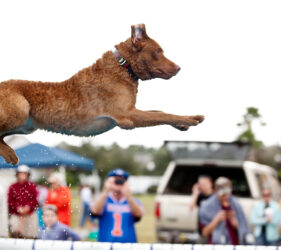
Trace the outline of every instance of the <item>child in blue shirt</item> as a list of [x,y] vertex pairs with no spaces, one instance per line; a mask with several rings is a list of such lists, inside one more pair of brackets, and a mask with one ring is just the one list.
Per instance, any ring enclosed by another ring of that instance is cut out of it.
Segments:
[[80,236],[67,226],[59,222],[57,218],[57,208],[53,205],[47,205],[43,207],[43,218],[44,226],[40,228],[39,227],[38,237],[39,239],[48,240],[66,240],[70,239],[73,241],[77,241],[81,240]]

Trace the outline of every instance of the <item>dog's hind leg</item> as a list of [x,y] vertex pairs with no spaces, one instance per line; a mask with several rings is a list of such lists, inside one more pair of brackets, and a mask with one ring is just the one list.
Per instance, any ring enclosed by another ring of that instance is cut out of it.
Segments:
[[9,147],[3,139],[7,135],[14,134],[13,130],[17,129],[24,125],[29,115],[30,105],[23,95],[13,93],[13,95],[10,93],[3,93],[3,91],[0,96],[0,151],[0,155],[4,158],[6,162],[13,164],[18,163],[18,158],[15,153],[13,149]]

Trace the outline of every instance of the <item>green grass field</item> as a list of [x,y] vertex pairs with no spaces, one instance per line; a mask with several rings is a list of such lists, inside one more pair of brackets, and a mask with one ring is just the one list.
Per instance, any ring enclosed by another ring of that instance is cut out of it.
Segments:
[[[154,207],[154,200],[155,196],[153,195],[140,195],[135,197],[139,199],[143,205],[145,214],[144,215],[141,221],[136,224],[136,228],[137,232],[138,240],[139,243],[154,243],[156,240],[155,230]],[[80,231],[79,227],[79,223],[81,214],[81,204],[79,196],[77,190],[73,189],[72,190],[72,228],[78,231]],[[90,230],[90,224],[88,221],[84,229]]]
[[138,238],[138,242],[143,243],[155,243],[156,239],[155,228],[155,219],[154,214],[155,196],[153,195],[145,195],[136,197],[140,200],[144,207],[144,211],[145,213],[142,219],[139,223],[137,223],[136,227]]

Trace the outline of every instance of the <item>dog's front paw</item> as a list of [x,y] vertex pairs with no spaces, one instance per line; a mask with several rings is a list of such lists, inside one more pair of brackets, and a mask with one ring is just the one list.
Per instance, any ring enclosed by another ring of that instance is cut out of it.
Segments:
[[204,116],[200,115],[195,115],[197,116],[187,116],[186,119],[186,124],[189,126],[195,126],[202,122],[204,120]]
[[203,122],[205,118],[203,115],[195,115],[197,116],[193,116],[193,119],[197,121],[199,123]]
[[187,131],[189,128],[189,126],[185,125],[177,125],[173,126],[173,127],[181,131]]
[[202,122],[204,120],[204,116],[200,115],[195,115],[197,116],[190,116],[186,117],[187,123],[189,126],[195,126]]

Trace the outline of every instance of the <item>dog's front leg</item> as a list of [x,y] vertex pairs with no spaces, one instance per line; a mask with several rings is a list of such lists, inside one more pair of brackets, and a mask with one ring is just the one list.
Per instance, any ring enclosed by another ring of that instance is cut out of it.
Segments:
[[[170,125],[173,127],[181,131],[187,131],[189,128],[189,126],[187,125]],[[149,112],[155,112],[164,113],[162,111],[156,110],[149,110]]]
[[133,110],[128,112],[126,115],[116,119],[118,123],[118,124],[121,128],[130,129],[136,128],[139,127],[143,127],[161,125],[167,124],[175,127],[179,129],[184,128],[189,126],[193,126],[197,125],[204,120],[204,117],[200,115],[194,116],[181,116],[177,115],[169,114],[159,111],[143,111],[135,109]]

